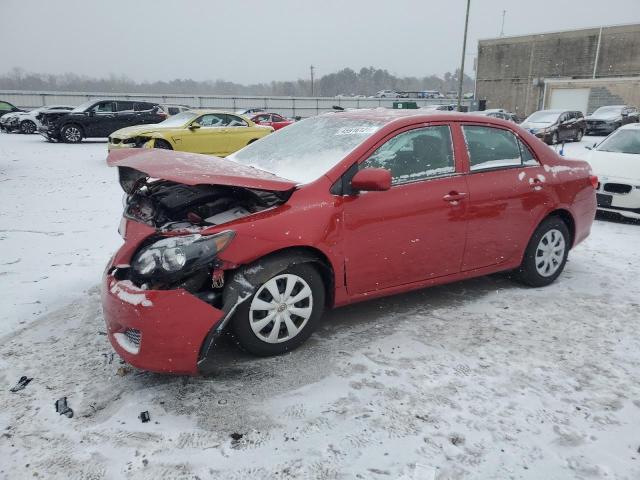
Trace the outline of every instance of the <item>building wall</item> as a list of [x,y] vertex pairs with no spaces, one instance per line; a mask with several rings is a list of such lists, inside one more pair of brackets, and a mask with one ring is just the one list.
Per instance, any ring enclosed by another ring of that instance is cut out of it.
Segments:
[[[603,27],[599,52],[598,47],[600,28],[484,40],[479,41],[477,66],[476,99],[487,99],[487,108],[503,108],[511,110],[521,116],[525,116],[542,107],[545,80],[562,78],[579,79],[592,78],[595,70],[595,78],[640,76],[640,25]],[[600,87],[607,88],[604,82]]]

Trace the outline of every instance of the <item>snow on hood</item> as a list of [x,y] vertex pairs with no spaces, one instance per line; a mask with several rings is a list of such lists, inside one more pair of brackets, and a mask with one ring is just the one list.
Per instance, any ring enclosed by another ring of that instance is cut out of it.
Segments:
[[[111,134],[111,137],[122,138],[126,138],[146,134],[150,134],[157,131],[162,131],[163,129],[167,129],[170,127],[163,127],[159,124],[146,124],[142,125],[138,125],[124,128],[118,130]],[[170,128],[176,128],[175,126]]]
[[587,159],[588,163],[592,166],[594,173],[600,177],[617,177],[623,179],[631,179],[640,183],[640,155],[614,152],[609,152],[593,150]]
[[206,155],[158,149],[122,149],[111,151],[106,159],[109,166],[133,168],[152,177],[189,185],[207,184],[212,185],[224,185],[275,191],[285,191],[290,190],[296,186],[296,182],[280,177],[267,171],[241,164],[232,160]]

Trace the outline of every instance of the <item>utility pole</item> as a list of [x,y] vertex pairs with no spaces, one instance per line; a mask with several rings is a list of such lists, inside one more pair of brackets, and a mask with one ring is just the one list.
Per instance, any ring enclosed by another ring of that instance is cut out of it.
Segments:
[[458,94],[457,105],[457,110],[461,112],[461,107],[464,73],[464,67],[466,52],[467,35],[470,5],[471,0],[467,0],[466,14],[465,23],[463,43],[462,50],[462,54],[459,78]]
[[314,94],[314,70],[315,68],[312,64],[310,67],[311,91],[311,95],[313,98]]
[[504,35],[504,28],[505,20],[506,10],[503,10],[502,13],[502,22],[501,26],[500,37],[503,37]]

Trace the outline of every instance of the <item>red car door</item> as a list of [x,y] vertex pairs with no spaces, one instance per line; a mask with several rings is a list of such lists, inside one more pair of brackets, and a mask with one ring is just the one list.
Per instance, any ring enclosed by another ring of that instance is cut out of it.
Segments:
[[392,174],[392,187],[389,191],[360,193],[346,198],[344,206],[344,246],[347,288],[350,294],[364,293],[459,272],[465,243],[467,192],[466,178],[456,166],[451,130],[448,124],[434,125],[405,130],[391,136],[359,165],[359,169],[371,167],[389,169]]
[[465,271],[507,262],[522,254],[528,242],[534,223],[542,215],[546,202],[550,201],[545,184],[545,172],[532,153],[531,149],[510,130],[494,126],[464,124],[462,128],[466,142],[469,165],[468,184],[469,191],[467,244],[465,250],[462,270]]
[[280,129],[290,124],[292,122],[278,115],[274,114],[272,114],[271,119],[271,126],[276,130]]

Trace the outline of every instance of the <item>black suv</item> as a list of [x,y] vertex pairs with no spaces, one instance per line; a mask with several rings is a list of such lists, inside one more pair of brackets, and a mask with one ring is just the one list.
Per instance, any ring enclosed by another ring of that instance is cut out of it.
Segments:
[[580,141],[585,133],[586,129],[586,123],[582,112],[578,111],[552,110],[540,110],[531,115],[520,125],[547,143],[553,145],[561,142]]
[[621,126],[630,123],[639,122],[639,113],[636,108],[624,105],[613,105],[609,106],[603,106],[594,111],[592,114],[586,117],[587,127],[587,133],[595,135],[607,135],[611,133]]
[[42,112],[36,117],[41,123],[38,132],[50,141],[63,141],[69,143],[78,143],[84,138],[105,138],[115,131],[125,127],[143,124],[155,124],[161,122],[167,118],[167,114],[163,112],[158,104],[146,102],[114,100],[93,100],[79,106],[70,112]]

